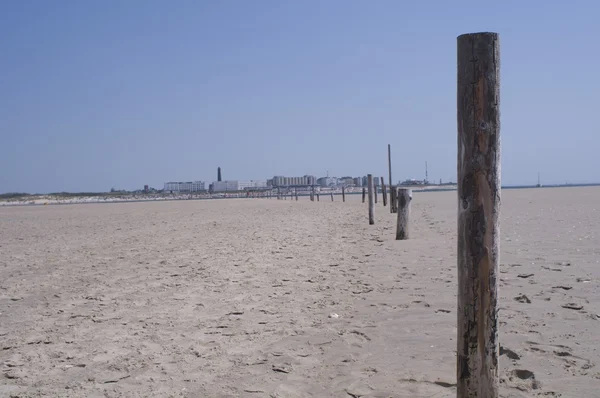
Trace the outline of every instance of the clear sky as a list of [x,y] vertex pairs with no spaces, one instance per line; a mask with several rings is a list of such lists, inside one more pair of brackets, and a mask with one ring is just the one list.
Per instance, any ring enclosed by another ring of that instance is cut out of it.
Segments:
[[164,1],[17,0],[0,2],[0,192],[104,191],[114,188],[135,189],[147,184],[161,189],[164,181],[215,180],[217,165],[222,167],[225,179],[265,179],[274,175],[358,176],[370,173],[387,177],[387,143],[392,145],[394,179],[423,178],[426,160],[431,180],[456,181],[456,36],[467,32],[494,31],[501,35],[502,184],[534,184],[540,171],[543,183],[600,182],[600,133],[593,114],[600,111],[600,1],[430,1],[272,0]]

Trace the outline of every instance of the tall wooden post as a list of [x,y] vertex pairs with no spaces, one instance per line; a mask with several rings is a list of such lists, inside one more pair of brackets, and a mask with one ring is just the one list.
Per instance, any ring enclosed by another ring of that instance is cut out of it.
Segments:
[[384,177],[381,177],[382,194],[383,206],[385,207],[387,204],[387,197],[386,186],[384,181]]
[[500,167],[500,123],[499,100],[500,67],[499,38],[497,33],[477,33],[461,35],[457,38],[458,70],[457,99],[458,163],[457,172],[458,194],[458,251],[457,266],[458,270],[457,345],[457,398],[475,397],[497,398],[499,381],[498,366],[499,349],[498,328],[497,280],[499,261]]
[[397,221],[396,240],[407,240],[409,237],[409,228],[410,210],[410,206],[412,199],[412,190],[405,188],[399,188],[397,194],[397,201],[398,199],[397,210],[398,215],[397,217]]
[[362,189],[362,203],[365,203],[366,189],[364,186]]
[[342,197],[344,203],[345,201],[345,187],[342,187]]
[[396,197],[395,199],[396,193],[395,186],[394,186],[392,178],[391,156],[391,146],[392,145],[388,144],[388,157],[389,177],[390,199],[390,212],[395,214],[397,210],[396,205]]
[[368,206],[369,224],[372,225],[374,224],[374,206],[373,185],[373,179],[371,174],[367,174],[368,188]]
[[373,185],[374,203],[377,204],[378,202],[378,192],[377,185],[375,183],[375,178],[373,181]]

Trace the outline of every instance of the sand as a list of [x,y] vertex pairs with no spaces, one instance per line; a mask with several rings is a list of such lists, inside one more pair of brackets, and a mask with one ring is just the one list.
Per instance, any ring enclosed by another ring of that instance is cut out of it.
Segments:
[[[368,225],[367,210],[359,195],[349,196],[347,203],[322,197],[320,202],[262,199],[244,199],[17,207],[0,208],[0,397],[452,397],[456,395],[456,192],[415,193],[412,208],[411,241],[394,241],[395,219],[379,200],[374,227]],[[502,397],[600,397],[600,287],[600,188],[563,188],[553,189],[509,190],[503,191],[499,295],[501,356],[499,361]]]

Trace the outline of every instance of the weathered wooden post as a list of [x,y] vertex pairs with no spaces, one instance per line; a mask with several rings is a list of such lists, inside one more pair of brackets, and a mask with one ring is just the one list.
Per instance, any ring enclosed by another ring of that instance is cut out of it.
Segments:
[[342,187],[342,197],[344,203],[345,201],[345,187]]
[[362,189],[362,203],[365,203],[366,189],[364,186]]
[[310,196],[310,200],[313,201],[314,201],[315,192],[314,191],[314,186],[311,187]]
[[498,364],[499,348],[498,331],[497,277],[499,262],[499,248],[500,174],[500,129],[499,94],[500,72],[499,38],[497,33],[477,33],[458,36],[457,132],[458,154],[457,181],[458,185],[458,225],[457,266],[458,270],[457,345],[457,398],[476,397],[497,398],[499,381]]
[[384,177],[381,177],[382,195],[383,205],[384,207],[387,206],[387,197],[386,186],[384,181]]
[[396,240],[407,240],[409,237],[409,235],[410,204],[412,199],[412,190],[405,188],[399,188],[397,194],[397,214],[398,212],[397,221]]
[[374,206],[373,185],[373,179],[371,174],[367,174],[368,188],[368,206],[369,224],[372,225],[374,224]]
[[388,144],[388,157],[389,177],[390,199],[390,212],[392,213],[397,213],[396,191],[392,178],[391,155],[391,146],[392,145]]
[[294,191],[295,196],[295,200],[298,201],[298,195],[297,188],[295,188]]
[[373,187],[374,199],[374,203],[377,204],[378,202],[378,193],[377,184],[375,184],[376,178],[376,176],[373,180]]
[[317,201],[320,201],[320,194],[318,193],[316,194],[317,198]]
[[332,191],[331,193],[331,200],[333,203],[334,200],[334,196]]

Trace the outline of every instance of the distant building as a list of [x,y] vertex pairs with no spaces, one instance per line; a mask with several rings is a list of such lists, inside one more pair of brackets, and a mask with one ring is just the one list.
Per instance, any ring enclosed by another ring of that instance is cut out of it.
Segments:
[[254,180],[244,181],[231,180],[227,181],[214,181],[211,185],[211,192],[233,192],[246,190],[253,189],[259,189],[267,187],[267,182],[263,180]]
[[338,184],[340,184],[346,186],[350,186],[354,185],[354,179],[351,177],[343,177],[338,179]]
[[149,186],[148,185],[144,185],[144,192],[146,192],[146,194],[149,190]]
[[322,187],[328,187],[337,186],[338,180],[336,177],[322,177],[318,179],[317,180],[317,184]]
[[[373,183],[375,187],[378,187],[380,184],[380,178],[373,176]],[[368,178],[367,176],[363,176],[362,179],[362,186],[367,187],[368,187]]]
[[202,192],[206,190],[205,186],[205,182],[201,181],[196,181],[192,182],[168,182],[164,184],[164,191],[167,192],[179,193],[180,192]]
[[363,186],[363,182],[361,177],[357,177],[353,178],[354,185],[357,187],[361,187]]
[[317,182],[315,176],[306,175],[302,177],[293,177],[275,176],[271,179],[267,181],[271,184],[269,186],[277,187],[290,186],[304,186],[315,185]]

